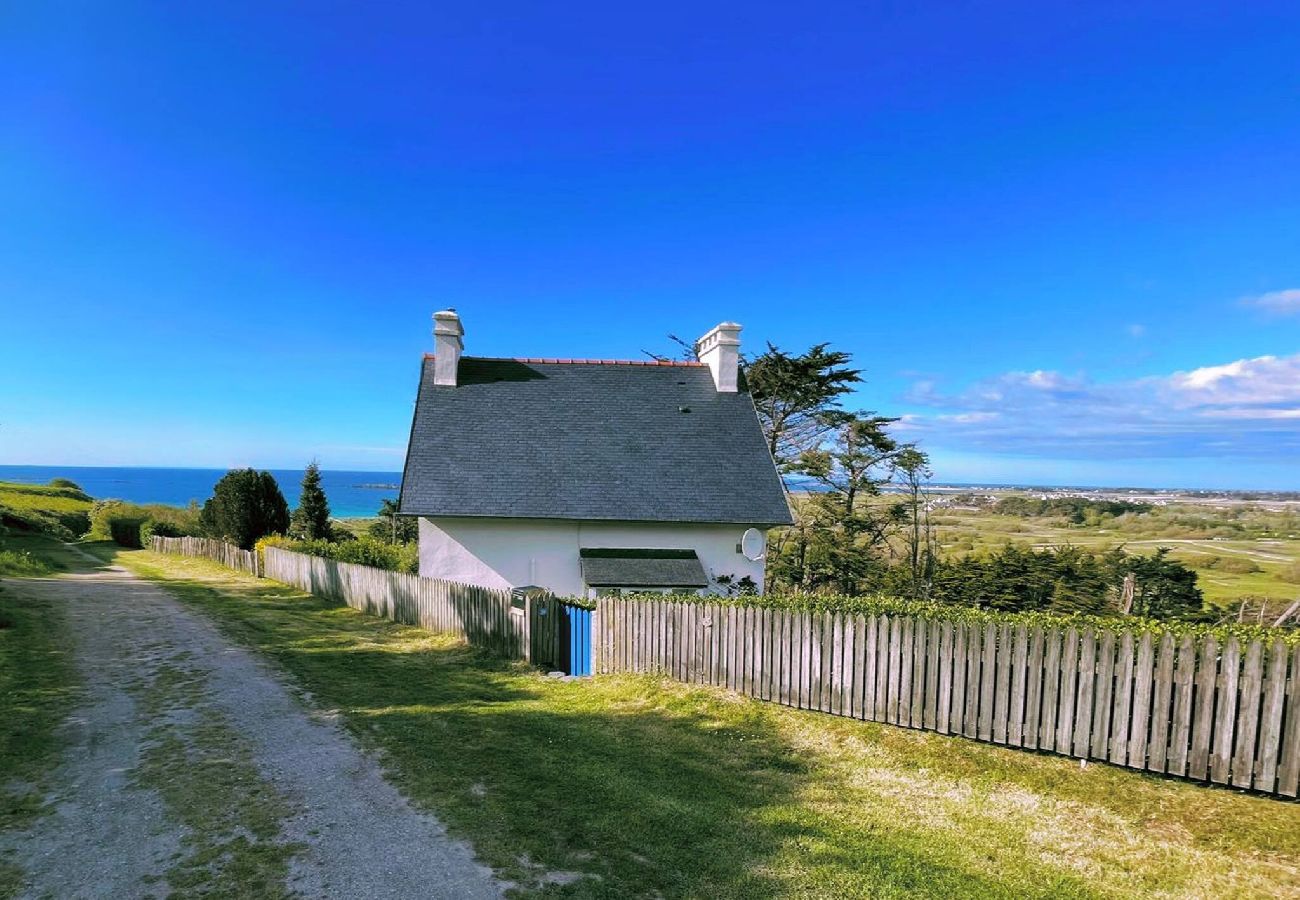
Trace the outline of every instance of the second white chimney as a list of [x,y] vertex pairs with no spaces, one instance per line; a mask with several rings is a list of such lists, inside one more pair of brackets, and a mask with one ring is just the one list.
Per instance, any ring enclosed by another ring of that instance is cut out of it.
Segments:
[[464,332],[459,315],[452,308],[433,313],[434,327],[433,331],[435,340],[434,365],[434,384],[455,386],[457,382],[458,367],[463,348],[462,339]]
[[697,341],[695,347],[698,359],[710,368],[718,392],[736,392],[738,387],[739,352],[740,344],[739,336],[742,326],[733,322],[723,322],[716,326]]

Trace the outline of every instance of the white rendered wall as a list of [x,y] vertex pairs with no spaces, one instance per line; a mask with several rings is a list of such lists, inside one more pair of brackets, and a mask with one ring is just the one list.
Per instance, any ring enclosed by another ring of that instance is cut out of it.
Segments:
[[579,563],[579,548],[695,549],[709,578],[730,574],[737,580],[748,576],[763,590],[764,561],[750,561],[736,549],[748,525],[708,525],[479,518],[440,518],[419,520],[420,575],[504,589],[537,584],[560,596],[576,596],[584,592]]

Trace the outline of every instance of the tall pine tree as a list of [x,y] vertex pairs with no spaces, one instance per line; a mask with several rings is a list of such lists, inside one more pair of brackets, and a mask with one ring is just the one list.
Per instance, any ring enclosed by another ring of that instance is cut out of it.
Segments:
[[333,534],[330,522],[330,510],[326,496],[321,486],[319,464],[314,459],[307,467],[301,485],[301,492],[298,506],[293,512],[290,528],[291,536],[304,540],[331,539]]

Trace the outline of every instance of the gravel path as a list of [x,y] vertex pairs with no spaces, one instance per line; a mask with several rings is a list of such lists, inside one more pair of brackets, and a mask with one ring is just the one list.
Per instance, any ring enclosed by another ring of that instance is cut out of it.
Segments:
[[262,662],[225,639],[208,620],[190,611],[160,587],[88,558],[85,571],[53,579],[10,583],[10,589],[46,596],[66,609],[76,659],[85,688],[82,704],[64,725],[67,750],[56,776],[50,811],[25,832],[0,835],[0,849],[26,870],[26,897],[162,897],[171,891],[334,897],[472,898],[500,896],[506,886],[475,860],[471,848],[448,837],[436,819],[411,807],[337,723],[308,709]]

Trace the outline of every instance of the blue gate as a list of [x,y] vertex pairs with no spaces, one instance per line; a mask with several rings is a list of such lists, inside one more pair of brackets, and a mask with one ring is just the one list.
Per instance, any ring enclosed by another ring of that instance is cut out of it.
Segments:
[[544,667],[554,667],[568,675],[587,676],[592,675],[592,610],[549,596],[535,596],[529,599],[531,662]]
[[560,667],[567,675],[582,676],[592,675],[592,610],[565,603],[560,603],[559,607],[561,611],[561,640]]

